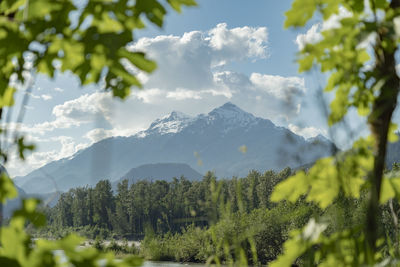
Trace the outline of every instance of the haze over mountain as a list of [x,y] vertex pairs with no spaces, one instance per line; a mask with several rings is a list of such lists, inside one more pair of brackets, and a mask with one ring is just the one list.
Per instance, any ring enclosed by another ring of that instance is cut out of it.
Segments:
[[15,179],[17,185],[21,187],[28,193],[46,193],[58,190],[65,191],[76,186],[95,185],[99,180],[106,179],[116,181],[133,168],[144,164],[161,163],[182,163],[187,164],[198,172],[203,174],[209,170],[215,171],[217,177],[228,177],[245,175],[252,169],[263,171],[271,169],[279,170],[288,166],[295,167],[312,162],[319,158],[330,154],[331,143],[322,136],[307,140],[285,128],[275,126],[270,120],[256,117],[229,102],[207,114],[201,114],[195,117],[191,117],[179,112],[173,112],[168,115],[153,122],[148,129],[129,137],[111,137],[98,142],[89,147],[78,152],[71,157],[52,162],[24,176]]

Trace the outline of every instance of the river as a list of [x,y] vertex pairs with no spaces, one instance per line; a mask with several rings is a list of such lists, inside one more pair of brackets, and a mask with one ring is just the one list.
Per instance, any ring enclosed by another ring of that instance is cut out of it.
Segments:
[[166,262],[157,262],[147,261],[141,266],[146,267],[203,267],[207,266],[203,264],[185,263],[181,264],[182,263]]

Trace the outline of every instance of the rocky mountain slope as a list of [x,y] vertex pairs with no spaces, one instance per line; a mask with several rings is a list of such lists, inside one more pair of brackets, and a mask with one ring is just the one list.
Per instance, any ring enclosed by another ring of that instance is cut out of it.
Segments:
[[252,169],[263,171],[270,169],[279,170],[287,166],[294,167],[303,165],[312,162],[321,157],[330,154],[332,144],[322,136],[307,140],[285,128],[274,125],[270,120],[257,117],[228,102],[206,114],[201,114],[195,117],[191,117],[179,112],[174,112],[153,122],[148,129],[129,137],[111,137],[98,142],[89,147],[78,152],[71,157],[52,162],[34,171],[23,177],[17,177],[14,181],[28,193],[47,193],[55,191],[65,191],[73,187],[95,184],[102,179],[118,180],[133,168],[144,164],[165,163],[180,163],[187,164],[199,173],[204,173],[209,170],[215,171],[217,177],[245,176]]

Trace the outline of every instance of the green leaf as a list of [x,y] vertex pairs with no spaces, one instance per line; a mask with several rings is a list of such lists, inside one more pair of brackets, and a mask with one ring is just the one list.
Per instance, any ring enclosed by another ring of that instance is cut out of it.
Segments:
[[371,59],[371,58],[367,51],[365,50],[367,49],[361,49],[363,50],[359,50],[357,55],[357,59],[358,63],[362,64],[365,63]]
[[18,150],[19,156],[22,160],[25,160],[25,150],[32,151],[35,149],[35,145],[33,144],[26,144],[24,140],[24,137],[21,137],[17,139]]
[[308,20],[312,18],[316,10],[318,5],[318,1],[314,0],[294,0],[291,9],[285,13],[286,17],[285,25],[284,23],[285,28],[292,27],[300,27],[305,26]]
[[288,178],[276,186],[271,196],[271,201],[278,202],[283,200],[287,200],[291,202],[296,202],[300,196],[304,195],[308,192],[309,188],[309,183],[306,175],[304,171],[299,171],[293,176]]
[[46,218],[45,215],[37,211],[36,209],[38,205],[41,201],[38,199],[31,198],[29,199],[24,199],[23,202],[22,208],[14,212],[11,223],[12,225],[14,221],[18,221],[18,219],[22,219],[23,220],[27,219],[37,227],[44,226],[46,222]]
[[394,177],[392,178],[384,177],[382,181],[381,189],[380,202],[382,204],[386,203],[389,199],[396,198],[400,201],[400,177]]
[[100,18],[98,19],[95,17],[93,20],[92,25],[98,28],[98,33],[100,33],[121,32],[123,29],[123,25],[117,20],[113,19],[108,15],[110,14],[103,12],[105,13],[102,13]]
[[306,251],[314,245],[319,243],[321,238],[320,237],[323,232],[328,226],[325,224],[317,223],[314,218],[311,218],[308,223],[304,226],[302,230],[293,230],[289,235],[289,239],[284,243],[283,247],[284,253],[281,255],[274,261],[270,265],[271,267],[292,266],[299,257],[303,255]]
[[333,164],[332,158],[326,158],[318,161],[316,163],[310,170],[309,175],[312,179],[310,191],[307,196],[307,201],[316,203],[323,209],[329,206],[335,200],[338,195],[341,186],[340,181],[338,178],[338,173],[337,166]]
[[197,6],[197,5],[196,1],[192,0],[168,0],[168,2],[174,10],[175,10],[180,13],[181,11],[181,7],[182,5],[189,6]]
[[389,3],[388,1],[384,0],[373,0],[375,5],[375,8],[380,9],[386,9],[388,7]]
[[392,143],[394,143],[398,141],[399,139],[398,134],[397,136],[396,132],[398,128],[398,125],[392,122],[391,122],[389,126],[388,137],[388,141]]
[[47,0],[36,0],[34,1],[29,1],[28,5],[28,10],[27,14],[29,19],[39,19],[43,18],[47,15],[51,14],[52,12],[57,10],[61,10],[63,7],[61,3],[57,1]]
[[137,0],[136,3],[135,8],[139,11],[138,14],[142,13],[146,13],[145,14],[148,20],[155,24],[159,27],[163,26],[164,15],[166,14],[166,10],[158,1],[154,0]]
[[0,98],[0,107],[13,106],[14,104],[14,95],[16,91],[16,89],[12,87],[7,87],[2,93],[1,91]]
[[16,197],[17,197],[18,193],[15,187],[13,182],[9,176],[6,173],[2,172],[0,176],[0,202],[4,204],[7,200],[8,199],[12,199]]
[[149,73],[154,71],[157,67],[156,63],[153,61],[146,58],[144,53],[138,52],[131,52],[127,50],[123,48],[119,50],[119,56],[127,59],[134,65],[141,70],[142,70]]
[[0,256],[0,266],[15,267],[19,267],[21,266],[17,260],[10,258],[2,256]]
[[302,72],[309,71],[313,66],[314,60],[314,56],[310,55],[303,57],[298,60],[299,67],[299,71],[300,73]]
[[382,204],[386,203],[389,199],[391,199],[395,197],[395,192],[389,179],[385,178],[382,181],[380,199],[380,203]]
[[16,12],[19,9],[25,4],[27,0],[2,0],[0,4],[0,12],[5,14],[6,15]]

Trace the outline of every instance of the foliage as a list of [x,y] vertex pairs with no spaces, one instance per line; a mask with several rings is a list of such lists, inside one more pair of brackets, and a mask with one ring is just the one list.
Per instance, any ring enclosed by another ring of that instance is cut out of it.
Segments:
[[[269,170],[263,174],[252,170],[247,177],[219,180],[211,172],[207,173],[201,181],[190,181],[183,177],[168,182],[164,181],[139,181],[130,185],[126,179],[117,185],[117,193],[113,193],[110,182],[106,180],[98,182],[94,188],[82,187],[72,189],[68,192],[61,194],[57,203],[54,207],[45,209],[49,223],[47,227],[34,232],[36,236],[47,237],[60,237],[72,232],[75,232],[92,239],[98,236],[102,238],[143,238],[146,229],[150,228],[157,234],[173,233],[180,232],[182,228],[194,224],[200,227],[208,226],[214,222],[218,221],[222,215],[222,211],[236,212],[241,210],[246,213],[258,208],[268,208],[274,206],[268,199],[275,184],[290,175],[291,170],[288,168],[278,173]],[[229,207],[224,204],[229,202]]]
[[[328,231],[331,223],[313,217],[305,227],[291,232],[289,240],[284,245],[284,254],[271,266],[289,266],[301,257],[308,257],[307,264],[326,266],[353,266],[381,264],[391,264],[395,261],[396,253],[387,253],[388,248],[398,247],[398,242],[393,246],[393,237],[382,232],[380,225],[384,204],[393,199],[398,200],[400,185],[397,172],[391,172],[390,176],[384,174],[387,141],[394,141],[398,138],[394,133],[396,127],[391,121],[393,112],[396,107],[400,81],[396,71],[396,62],[395,55],[398,48],[399,36],[398,22],[400,13],[400,1],[372,0],[333,1],[329,0],[294,0],[291,9],[286,14],[285,27],[303,27],[315,16],[327,21],[335,15],[339,20],[337,25],[322,28],[320,39],[305,45],[298,57],[299,72],[311,70],[316,64],[322,72],[327,72],[329,76],[324,92],[335,92],[335,99],[330,103],[329,125],[339,124],[350,110],[357,109],[359,116],[366,116],[372,135],[368,138],[362,138],[356,142],[350,150],[320,160],[307,172],[301,171],[278,185],[270,198],[274,201],[288,200],[294,202],[302,198],[319,206],[324,212],[343,197],[364,203],[361,207],[365,215],[358,224],[349,224],[334,231]],[[390,215],[396,223],[397,214],[393,211]],[[342,15],[349,12],[349,16]]]
[[[145,258],[156,260],[174,260],[180,262],[202,262],[233,265],[236,262],[243,266],[249,263],[260,263],[265,264],[276,258],[281,251],[282,245],[286,239],[289,231],[295,227],[302,225],[309,217],[309,208],[304,206],[302,207],[280,205],[269,210],[260,208],[256,209],[249,213],[242,213],[238,212],[232,213],[208,228],[197,227],[193,224],[184,229],[181,233],[147,236],[141,244],[141,252]],[[293,216],[293,210],[298,209],[298,216]],[[257,255],[253,255],[253,248]]]
[[[15,212],[8,225],[1,228],[1,233],[0,241],[2,245],[0,249],[0,262],[5,266],[63,266],[65,262],[69,262],[75,266],[97,266],[101,259],[105,260],[108,266],[137,266],[141,264],[141,259],[134,257],[128,257],[119,262],[115,261],[112,254],[104,254],[92,248],[78,249],[79,244],[84,240],[76,235],[69,235],[62,239],[55,241],[51,241],[40,239],[34,240],[25,232],[25,228],[27,219],[36,227],[44,226],[45,222],[45,216],[35,210],[39,200],[33,199],[28,199],[23,201],[23,207]],[[58,257],[54,251],[62,251],[64,257]]]
[[[30,89],[29,79],[32,74],[41,73],[53,78],[58,72],[69,72],[78,77],[82,85],[93,84],[100,85],[104,90],[111,91],[115,97],[124,98],[128,95],[132,86],[142,87],[135,75],[140,71],[151,73],[156,67],[156,63],[147,58],[143,52],[130,50],[127,45],[134,41],[134,31],[145,27],[147,21],[161,28],[169,6],[180,13],[182,6],[195,6],[194,0],[168,0],[164,1],[152,0],[88,1],[84,5],[80,1],[64,0],[51,1],[47,0],[6,0],[0,2],[0,95],[0,119],[4,107],[14,106],[14,93],[24,87]],[[107,266],[137,266],[141,261],[136,258],[127,258],[119,262],[113,261],[112,254],[104,254],[92,249],[76,250],[81,239],[72,235],[56,241],[34,240],[24,231],[27,219],[36,226],[43,226],[44,216],[36,211],[37,200],[25,200],[23,208],[15,212],[8,225],[1,227],[0,266],[53,266],[66,265],[53,251],[64,250],[65,259],[74,266],[97,266],[100,259],[104,259]],[[3,204],[6,199],[16,197],[16,191],[10,179],[3,174],[0,178],[0,199]],[[17,146],[20,158],[24,159],[24,151],[34,149],[33,144],[26,144],[23,137],[16,133],[14,142]],[[0,151],[1,157],[7,162],[7,151]],[[95,212],[104,214],[104,209],[96,208]],[[80,223],[84,218],[80,216],[75,223]],[[95,217],[99,222],[103,224],[101,217]],[[0,131],[5,132],[7,128]]]
[[[210,172],[200,181],[189,181],[182,177],[171,182],[159,181],[152,182],[140,181],[129,186],[127,181],[122,181],[108,206],[117,207],[121,201],[125,201],[128,208],[119,210],[116,208],[111,211],[111,223],[100,224],[88,218],[89,225],[73,224],[82,221],[73,218],[82,216],[81,210],[86,211],[86,215],[93,214],[93,206],[76,206],[71,209],[70,218],[63,220],[61,207],[71,207],[73,202],[88,203],[84,198],[91,194],[104,195],[108,191],[107,186],[97,186],[93,188],[77,188],[63,194],[55,207],[46,211],[50,223],[48,227],[32,232],[36,236],[43,236],[49,238],[64,236],[75,232],[92,239],[96,239],[94,246],[104,251],[112,250],[125,255],[129,250],[119,247],[116,242],[112,242],[108,249],[100,239],[142,238],[140,254],[147,259],[158,260],[172,260],[182,262],[203,262],[244,266],[250,264],[267,264],[276,259],[285,249],[293,253],[278,259],[277,265],[293,262],[302,265],[313,265],[315,256],[321,260],[328,258],[330,249],[335,249],[335,259],[356,259],[350,254],[361,251],[365,238],[362,234],[361,226],[366,216],[367,190],[362,189],[358,199],[342,191],[328,207],[322,209],[318,206],[308,203],[309,199],[303,196],[293,202],[288,199],[275,204],[268,199],[275,185],[291,183],[291,169],[286,169],[278,173],[268,171],[262,174],[252,170],[247,177],[227,180],[218,180]],[[382,247],[381,258],[396,254],[399,250],[395,241],[399,239],[399,225],[394,219],[393,212],[399,212],[400,204],[387,202],[380,209],[378,232],[393,241],[393,245]],[[396,176],[396,171],[387,171],[387,177]],[[360,252],[359,263],[366,259]],[[344,249],[335,246],[342,243],[351,245],[344,245]],[[163,214],[165,206],[170,213]],[[139,195],[138,187],[145,193]],[[143,228],[137,227],[140,220]],[[291,236],[287,244],[283,243]],[[109,229],[100,227],[108,225]],[[154,215],[147,217],[146,213]],[[298,255],[299,250],[304,255]],[[102,180],[99,184],[107,183]],[[315,247],[322,247],[319,251]]]

